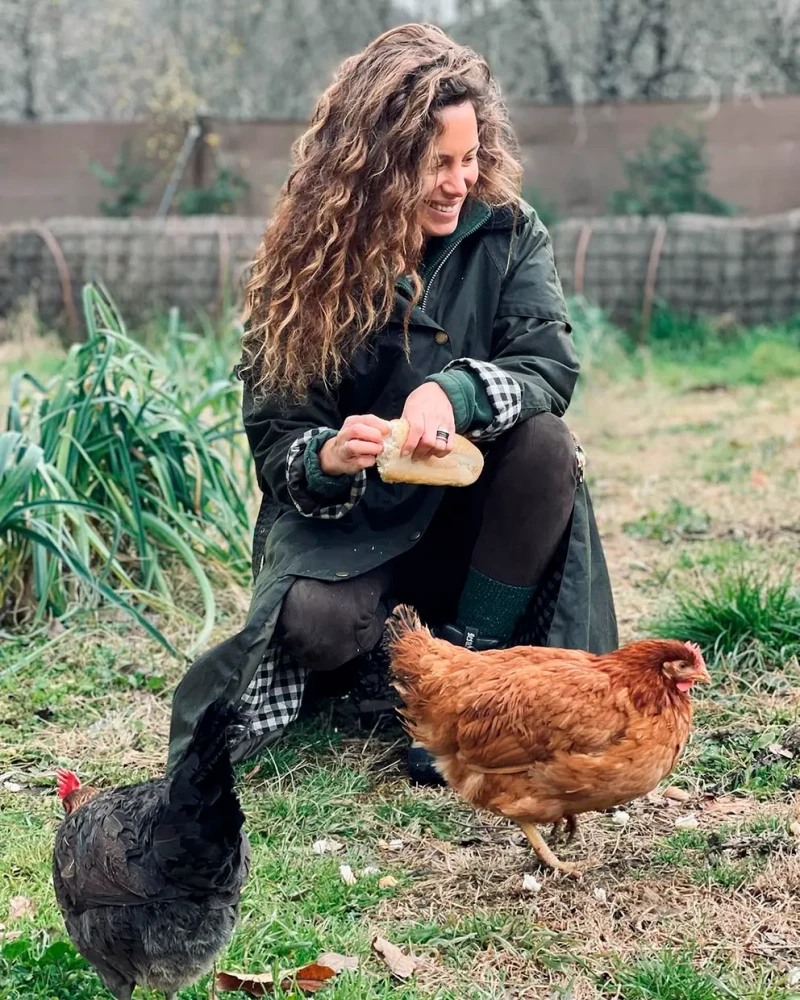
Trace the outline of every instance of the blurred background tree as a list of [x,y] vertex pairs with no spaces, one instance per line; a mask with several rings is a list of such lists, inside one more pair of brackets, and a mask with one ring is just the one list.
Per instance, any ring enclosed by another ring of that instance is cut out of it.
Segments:
[[195,112],[235,118],[304,119],[338,62],[392,25],[413,19],[433,20],[489,57],[509,98],[561,103],[759,95],[800,91],[800,4],[795,0],[587,0],[260,0],[71,0],[0,0],[0,34],[5,54],[0,67],[0,117],[12,121],[126,119],[148,115],[171,94],[175,113],[190,100]]

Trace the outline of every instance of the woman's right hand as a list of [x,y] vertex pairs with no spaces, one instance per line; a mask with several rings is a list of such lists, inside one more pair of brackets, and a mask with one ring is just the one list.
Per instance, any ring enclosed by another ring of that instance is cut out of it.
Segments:
[[321,471],[328,476],[351,475],[375,465],[377,457],[383,450],[383,440],[390,432],[390,427],[388,422],[372,414],[348,416],[335,437],[330,438],[319,451],[319,462]]

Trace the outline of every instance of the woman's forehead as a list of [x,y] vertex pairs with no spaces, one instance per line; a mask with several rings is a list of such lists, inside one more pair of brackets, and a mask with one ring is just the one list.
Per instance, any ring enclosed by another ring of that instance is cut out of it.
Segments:
[[462,155],[477,145],[478,139],[477,121],[474,109],[471,103],[467,102],[462,104],[445,107],[437,114],[443,128],[437,137],[436,148],[440,155]]

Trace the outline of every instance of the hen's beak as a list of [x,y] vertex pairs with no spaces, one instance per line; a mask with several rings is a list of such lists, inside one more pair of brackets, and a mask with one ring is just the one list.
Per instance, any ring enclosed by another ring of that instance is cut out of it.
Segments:
[[691,678],[694,683],[711,683],[712,679],[710,674],[705,666],[704,666],[691,675]]

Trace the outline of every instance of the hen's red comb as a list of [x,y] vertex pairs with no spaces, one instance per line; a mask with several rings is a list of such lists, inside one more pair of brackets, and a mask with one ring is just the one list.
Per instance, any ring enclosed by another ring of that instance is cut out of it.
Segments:
[[81,787],[81,783],[75,773],[65,769],[60,768],[56,770],[57,782],[57,792],[59,797],[63,799],[73,791]]
[[699,645],[688,640],[685,645],[692,654],[694,659],[695,665],[698,669],[705,669],[705,662]]

